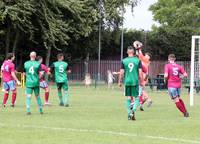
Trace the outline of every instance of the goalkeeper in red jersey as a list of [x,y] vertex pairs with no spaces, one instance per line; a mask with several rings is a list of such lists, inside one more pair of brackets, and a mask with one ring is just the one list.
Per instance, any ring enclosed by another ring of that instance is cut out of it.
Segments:
[[141,60],[142,66],[143,75],[144,79],[143,78],[142,85],[144,86],[140,86],[139,96],[140,100],[140,109],[141,111],[145,110],[143,109],[143,105],[146,101],[148,102],[147,107],[150,107],[152,105],[152,101],[151,99],[144,89],[145,89],[145,85],[148,83],[149,69],[151,55],[152,54],[148,53],[143,54],[142,51],[143,44],[141,42],[137,41],[136,40],[133,44],[133,45],[136,49],[137,50],[136,52],[138,53],[136,53],[140,60]]

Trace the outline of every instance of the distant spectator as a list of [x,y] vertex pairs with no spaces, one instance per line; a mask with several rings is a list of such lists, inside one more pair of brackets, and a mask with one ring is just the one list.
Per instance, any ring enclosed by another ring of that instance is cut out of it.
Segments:
[[91,77],[89,73],[86,73],[85,78],[85,86],[88,87],[90,86],[92,82]]
[[113,84],[115,79],[111,71],[109,69],[107,72],[107,79],[108,85],[108,89],[112,88],[113,90]]

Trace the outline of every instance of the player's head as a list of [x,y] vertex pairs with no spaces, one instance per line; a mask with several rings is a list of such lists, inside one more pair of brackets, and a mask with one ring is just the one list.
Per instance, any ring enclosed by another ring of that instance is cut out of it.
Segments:
[[149,52],[146,52],[145,54],[145,58],[148,60],[150,60],[152,56]]
[[134,56],[135,52],[135,51],[134,47],[130,46],[128,46],[127,51],[128,56]]
[[65,54],[61,53],[57,55],[57,59],[60,61],[64,60],[64,55]]
[[169,54],[168,56],[168,60],[170,63],[174,63],[176,59],[175,54]]
[[15,57],[14,53],[8,53],[6,57],[6,60],[10,60],[14,61]]
[[30,54],[30,58],[31,60],[35,60],[36,58],[36,52],[32,51]]
[[43,60],[42,56],[37,56],[36,60],[41,63],[43,62]]

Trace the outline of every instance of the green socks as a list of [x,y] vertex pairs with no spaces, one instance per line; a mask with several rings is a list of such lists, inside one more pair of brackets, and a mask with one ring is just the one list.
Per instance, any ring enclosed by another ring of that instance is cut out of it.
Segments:
[[27,94],[26,101],[26,107],[27,113],[30,113],[30,108],[31,100],[31,96],[28,96]]
[[60,103],[61,104],[63,104],[62,93],[62,91],[60,90],[58,90],[58,95]]
[[126,106],[128,114],[129,116],[131,112],[130,105],[131,107],[131,101],[132,100],[128,99],[126,101]]
[[[28,113],[32,112],[30,110],[31,99],[31,96],[27,95],[26,100],[26,107],[27,113]],[[39,108],[40,113],[43,113],[42,108],[42,102],[40,96],[36,96],[37,103]]]
[[65,91],[64,94],[63,101],[65,106],[69,104],[68,103],[69,99],[68,100],[69,96],[68,91]]
[[40,96],[38,96],[36,97],[39,109],[40,113],[44,112],[42,110],[42,102]]
[[134,99],[133,111],[135,112],[138,106],[140,106],[139,97],[138,97]]
[[62,90],[59,90],[58,88],[58,97],[60,102],[60,106],[70,106],[68,105],[69,101],[69,96],[68,91],[64,91],[64,96],[62,96]]

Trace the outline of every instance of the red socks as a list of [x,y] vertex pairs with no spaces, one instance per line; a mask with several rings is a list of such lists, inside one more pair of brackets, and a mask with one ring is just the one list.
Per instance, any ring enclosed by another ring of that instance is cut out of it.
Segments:
[[179,100],[185,110],[186,111],[187,111],[184,103],[182,99],[179,98]]
[[16,97],[17,93],[13,93],[12,95],[12,99],[11,104],[14,105],[16,100]]
[[45,92],[45,102],[48,102],[49,98],[49,92]]
[[[9,96],[9,93],[5,93],[4,95],[3,104],[5,107]],[[16,95],[18,94],[14,93],[13,92],[12,97],[11,104],[14,105],[16,100]]]
[[139,97],[140,104],[143,105],[146,101],[148,99],[144,99],[143,96],[143,95]]
[[177,108],[184,114],[186,113],[186,110],[184,104],[182,100],[178,100],[180,101],[175,103]]
[[3,104],[5,106],[8,99],[9,93],[5,93],[4,95]]
[[143,104],[143,100],[142,96],[139,96],[139,101],[141,105]]

